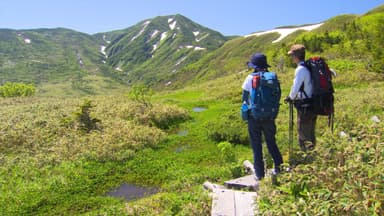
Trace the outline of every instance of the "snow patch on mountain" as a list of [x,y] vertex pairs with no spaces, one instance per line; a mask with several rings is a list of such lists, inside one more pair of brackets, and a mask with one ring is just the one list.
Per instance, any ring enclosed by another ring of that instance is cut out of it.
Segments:
[[279,42],[280,41],[290,34],[298,30],[312,31],[313,30],[321,26],[324,23],[321,23],[317,24],[305,26],[294,28],[284,28],[274,29],[266,31],[254,33],[253,34],[245,35],[244,37],[258,36],[262,35],[276,32],[280,34],[280,37],[272,42],[273,43]]
[[187,45],[185,46],[180,46],[179,49],[184,49],[182,48],[190,49],[194,49],[195,51],[202,50],[206,50],[206,48],[195,46],[191,45]]
[[175,18],[168,18],[169,29],[170,28],[172,30],[174,30],[176,26],[177,22],[177,21],[173,19]]
[[156,30],[152,33],[151,38],[152,39],[157,36],[160,31],[158,30]]
[[196,37],[201,33],[199,31],[193,31],[194,36]]
[[32,40],[28,38],[22,33],[21,33],[16,34],[20,37],[21,37],[21,38],[24,42],[24,43],[28,44],[32,43]]
[[195,51],[202,50],[206,50],[206,48],[201,47],[197,47],[197,45],[194,49]]
[[104,36],[102,37],[104,42],[107,42],[105,43],[110,44],[112,42],[106,39],[107,36],[106,35],[102,35]]
[[100,52],[106,57],[104,58],[108,58],[108,56],[105,50],[106,50],[106,46],[103,46],[103,44],[100,48]]
[[181,63],[187,59],[187,56],[185,56],[181,58],[175,65],[176,66],[180,65]]
[[145,30],[150,23],[150,21],[146,21],[143,25],[143,27],[138,34],[131,39],[131,43],[133,41],[141,35],[142,35]]
[[161,37],[160,41],[164,40],[167,36],[167,32],[163,32],[161,35]]
[[175,29],[177,23],[176,19],[175,21],[169,24],[170,29],[173,30]]
[[158,47],[160,43],[160,41],[159,41],[153,45],[153,51],[151,52],[154,52]]
[[207,34],[206,34],[199,38],[196,38],[196,42],[200,42],[201,41],[210,35],[209,34],[208,32]]

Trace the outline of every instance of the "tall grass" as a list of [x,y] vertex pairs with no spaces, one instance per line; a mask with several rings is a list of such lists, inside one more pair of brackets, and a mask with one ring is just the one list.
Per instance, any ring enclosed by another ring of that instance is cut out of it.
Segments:
[[[245,71],[214,80],[186,87],[177,91],[154,94],[151,108],[133,101],[126,96],[101,96],[90,98],[44,98],[40,97],[1,99],[0,105],[0,212],[4,215],[209,215],[211,199],[201,186],[206,180],[220,184],[229,179],[244,175],[241,164],[245,159],[252,160],[252,153],[247,142],[247,126],[240,119],[239,112],[241,101],[241,84],[247,75]],[[314,152],[308,154],[300,153],[296,142],[294,146],[294,159],[296,163],[291,172],[281,174],[278,179],[279,185],[274,187],[267,179],[261,182],[258,201],[260,213],[266,215],[306,214],[311,215],[379,215],[383,213],[383,138],[384,85],[380,74],[368,73],[365,79],[352,78],[346,81],[343,77],[352,77],[356,71],[340,71],[339,76],[334,80],[336,88],[336,114],[334,135],[327,127],[327,118],[319,118],[317,129],[318,144]],[[105,196],[106,192],[124,182],[160,187],[159,194],[129,202]],[[288,162],[288,106],[282,102],[277,120],[277,142],[286,162]],[[76,126],[76,115],[86,100],[93,101],[89,116],[100,120],[95,129],[85,133]],[[284,95],[288,94],[293,75],[293,71],[278,74]],[[267,168],[271,168],[274,163],[266,151]],[[204,111],[198,113],[193,111],[193,107],[205,107]],[[374,115],[381,121],[377,123],[370,120]],[[178,135],[178,131],[187,131],[187,135]]]

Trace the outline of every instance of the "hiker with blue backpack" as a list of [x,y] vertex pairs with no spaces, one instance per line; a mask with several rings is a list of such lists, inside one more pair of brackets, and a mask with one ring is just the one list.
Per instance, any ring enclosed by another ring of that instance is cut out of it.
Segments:
[[251,147],[252,147],[253,153],[255,176],[256,180],[260,180],[265,177],[265,173],[262,148],[262,134],[264,134],[268,150],[274,161],[274,168],[271,174],[275,175],[280,172],[280,166],[283,162],[282,157],[275,140],[276,130],[275,119],[277,116],[279,109],[281,93],[280,84],[275,73],[268,71],[267,57],[261,53],[256,53],[251,58],[249,62],[247,62],[248,67],[253,70],[252,74],[248,75],[242,86],[243,91],[242,96],[242,103],[243,103],[241,112],[243,120],[247,121]]

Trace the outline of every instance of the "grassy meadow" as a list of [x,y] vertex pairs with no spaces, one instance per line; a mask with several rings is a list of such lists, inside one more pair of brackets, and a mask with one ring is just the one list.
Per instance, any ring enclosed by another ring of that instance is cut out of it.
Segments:
[[[241,164],[245,160],[252,160],[252,153],[249,144],[246,123],[242,122],[239,115],[241,95],[241,84],[249,72],[244,71],[214,80],[186,87],[181,90],[155,93],[150,100],[150,107],[129,98],[126,94],[116,93],[108,96],[58,97],[37,96],[25,98],[0,98],[0,215],[210,215],[211,202],[208,192],[201,187],[205,180],[220,184],[227,180],[245,175]],[[320,117],[317,126],[318,145],[314,151],[307,154],[301,153],[295,140],[294,147],[293,170],[280,174],[277,185],[272,185],[269,179],[262,180],[258,199],[259,213],[265,215],[384,215],[384,183],[384,138],[384,84],[382,74],[364,72],[364,78],[355,70],[341,70],[335,80],[336,98],[335,131],[331,134],[325,117]],[[109,197],[106,193],[123,183],[128,183],[159,188],[159,193],[140,199],[131,201]],[[288,105],[282,103],[277,121],[277,141],[285,161],[289,162],[288,149]],[[278,75],[282,83],[283,97],[287,95],[293,78],[293,69]],[[268,169],[272,166],[271,158],[264,147]],[[200,112],[192,111],[197,107],[206,109]],[[371,121],[372,116],[377,116],[380,122]],[[343,62],[332,64],[344,66]],[[84,115],[89,118],[79,118]]]

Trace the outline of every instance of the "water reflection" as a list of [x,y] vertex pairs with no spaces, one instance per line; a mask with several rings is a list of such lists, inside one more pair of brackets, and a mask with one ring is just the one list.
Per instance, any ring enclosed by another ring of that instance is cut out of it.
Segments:
[[192,110],[195,112],[201,112],[207,110],[207,108],[199,107],[194,107]]
[[120,198],[123,198],[128,201],[141,198],[154,194],[158,192],[158,190],[157,188],[145,187],[140,187],[135,185],[124,183],[119,187],[107,193],[108,197],[109,196]]

